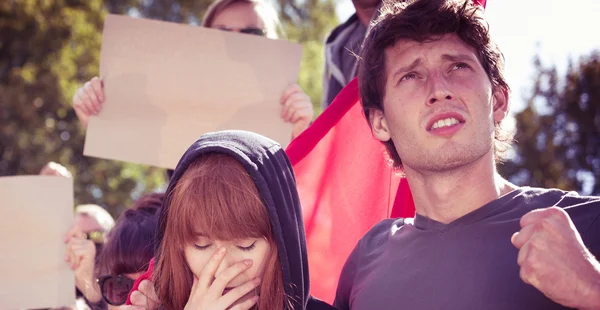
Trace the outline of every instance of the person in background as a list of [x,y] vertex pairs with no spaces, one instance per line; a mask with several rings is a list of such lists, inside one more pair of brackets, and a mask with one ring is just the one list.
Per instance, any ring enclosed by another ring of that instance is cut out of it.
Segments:
[[91,240],[87,239],[82,231],[75,228],[66,235],[67,249],[65,259],[71,268],[75,271],[76,285],[83,293],[92,309],[114,309],[125,302],[134,282],[141,273],[147,269],[149,260],[153,257],[153,251],[154,239],[158,222],[158,214],[164,195],[156,193],[138,199],[134,207],[123,212],[118,218],[114,227],[107,235],[102,251],[97,255],[96,248]]
[[[114,220],[110,214],[102,207],[94,204],[85,204],[75,207],[75,218],[71,230],[77,230],[86,234],[86,237],[92,239],[95,243],[100,244],[104,243],[103,238],[106,233],[114,226]],[[72,174],[66,167],[55,162],[48,162],[40,171],[39,175],[48,176],[58,176],[72,178]]]
[[[76,232],[80,234],[81,240],[75,241],[71,241],[71,246],[77,244],[84,248],[88,247],[88,250],[93,247],[94,257],[94,261],[101,252],[104,242],[104,237],[111,229],[114,226],[115,222],[111,215],[102,207],[94,204],[85,204],[76,206],[74,213],[74,220],[67,236]],[[72,178],[71,172],[64,166],[55,162],[48,162],[40,171],[39,175],[46,176],[56,176]],[[88,288],[80,281],[76,281],[76,309],[82,309],[89,308],[90,301],[86,298],[89,294],[84,293]],[[65,237],[65,242],[68,242],[68,237]],[[92,295],[92,300],[97,296]]]
[[[82,205],[78,205],[75,209],[74,221],[65,239],[68,248],[70,246],[81,251],[93,251],[93,260],[97,261],[98,257],[102,251],[105,243],[105,237],[115,224],[115,222],[111,215],[102,207],[94,204],[86,204]],[[91,306],[98,298],[86,283],[81,280],[89,276],[95,276],[95,274],[81,274],[88,269],[83,268],[75,270],[76,282],[76,295],[78,304],[87,304]],[[76,234],[79,238],[70,238],[68,237]],[[92,262],[85,260],[84,265]]]
[[65,167],[55,162],[50,161],[40,170],[40,175],[49,176],[60,176],[70,178],[72,178],[72,175],[70,171]]
[[92,240],[95,244],[102,245],[104,242],[104,237],[112,228],[115,224],[115,222],[111,215],[103,208],[101,206],[93,204],[85,204],[79,205],[75,208],[75,216],[72,228],[80,231],[84,233],[88,239]]
[[370,23],[376,16],[382,0],[352,0],[356,12],[345,22],[336,27],[329,35],[326,40],[325,47],[325,62],[323,82],[323,92],[321,105],[323,109],[327,108],[338,94],[357,74],[358,59],[363,41],[369,28]]
[[[227,31],[231,31],[251,35],[262,36],[276,40],[279,36],[278,31],[281,27],[276,12],[267,2],[258,0],[219,0],[212,3],[204,16],[202,26]],[[281,118],[287,123],[292,124],[292,138],[296,137],[309,126],[314,116],[314,112],[311,100],[298,85],[294,84],[289,86],[283,93],[280,100],[281,108]],[[78,90],[71,101],[75,111],[83,126],[87,126],[88,119],[92,115],[97,115],[101,110],[105,99],[102,80],[98,77],[94,77]]]

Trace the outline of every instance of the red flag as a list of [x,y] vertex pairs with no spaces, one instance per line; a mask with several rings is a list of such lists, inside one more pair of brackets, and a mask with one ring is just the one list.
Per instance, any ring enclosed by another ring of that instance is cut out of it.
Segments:
[[327,302],[333,302],[338,279],[344,263],[359,239],[376,223],[387,217],[414,217],[414,206],[407,183],[388,161],[383,144],[373,137],[359,101],[358,81],[354,79],[338,95],[332,103],[314,122],[311,126],[291,143],[286,150],[295,171],[298,190],[302,206],[307,240],[311,290],[312,295]]

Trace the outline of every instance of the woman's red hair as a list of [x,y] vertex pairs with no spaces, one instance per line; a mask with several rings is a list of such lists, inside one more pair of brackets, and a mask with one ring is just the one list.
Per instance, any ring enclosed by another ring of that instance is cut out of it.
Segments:
[[230,156],[216,153],[204,155],[189,166],[177,184],[165,208],[168,208],[167,221],[163,239],[160,246],[154,273],[155,288],[164,309],[183,309],[188,301],[193,281],[193,275],[185,259],[184,250],[185,246],[194,242],[199,231],[203,232],[209,239],[232,240],[250,238],[264,238],[269,242],[271,250],[265,262],[265,267],[260,290],[260,296],[257,305],[257,310],[276,309],[283,309],[285,296],[283,284],[281,265],[278,258],[277,246],[272,233],[270,218],[252,178],[239,162]]

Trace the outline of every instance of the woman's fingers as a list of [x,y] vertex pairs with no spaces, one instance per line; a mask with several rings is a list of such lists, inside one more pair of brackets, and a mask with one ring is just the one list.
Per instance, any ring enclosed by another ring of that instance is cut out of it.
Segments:
[[215,294],[221,295],[229,283],[236,277],[247,270],[252,266],[253,262],[250,260],[246,260],[234,264],[229,267],[223,271],[219,273],[219,275],[215,277],[215,279],[209,289],[210,292]]
[[223,306],[223,308],[227,308],[244,296],[251,292],[259,286],[261,282],[259,277],[249,281],[233,289],[222,296],[219,301],[219,305]]
[[199,275],[195,275],[198,279],[198,284],[197,284],[200,289],[204,290],[208,289],[211,285],[212,281],[215,277],[216,272],[224,257],[226,252],[226,248],[219,248],[213,254],[202,270]]

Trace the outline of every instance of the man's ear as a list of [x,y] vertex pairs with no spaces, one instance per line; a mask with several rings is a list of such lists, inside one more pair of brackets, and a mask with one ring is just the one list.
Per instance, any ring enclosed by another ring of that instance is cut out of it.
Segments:
[[374,137],[379,140],[383,142],[388,142],[391,138],[390,131],[389,131],[385,117],[382,110],[378,109],[371,109],[369,115],[369,120],[371,127],[372,132]]
[[496,87],[493,93],[493,117],[495,123],[499,123],[508,115],[509,107],[509,94],[507,89],[500,87]]

